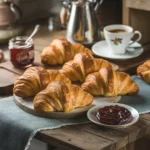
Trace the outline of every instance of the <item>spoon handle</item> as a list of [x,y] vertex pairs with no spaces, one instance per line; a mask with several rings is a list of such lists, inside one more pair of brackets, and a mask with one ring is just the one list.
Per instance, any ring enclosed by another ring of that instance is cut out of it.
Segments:
[[25,42],[26,43],[36,34],[40,27],[40,25],[36,25],[33,32],[32,33],[29,37]]
[[150,49],[150,41],[146,43],[144,43],[144,44],[140,46],[136,46],[128,47],[129,48],[137,50],[143,48],[144,50],[145,51]]

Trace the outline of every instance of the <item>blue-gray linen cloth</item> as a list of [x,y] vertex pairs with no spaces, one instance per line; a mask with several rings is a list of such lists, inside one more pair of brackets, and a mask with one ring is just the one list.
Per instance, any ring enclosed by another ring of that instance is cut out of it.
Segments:
[[[61,126],[74,124],[85,123],[89,122],[87,118],[86,117],[69,119],[54,119],[38,117],[27,113],[22,110],[17,106],[16,105],[13,100],[13,97],[7,97],[9,98],[0,99],[0,150],[22,150],[27,149],[30,144],[30,141],[37,131],[45,129],[51,129],[61,127]],[[137,109],[139,113],[145,113],[150,111],[150,85],[144,82],[141,78],[137,76],[133,76],[132,78],[133,78],[140,88],[138,95],[134,96],[123,96],[120,102],[131,106]]]

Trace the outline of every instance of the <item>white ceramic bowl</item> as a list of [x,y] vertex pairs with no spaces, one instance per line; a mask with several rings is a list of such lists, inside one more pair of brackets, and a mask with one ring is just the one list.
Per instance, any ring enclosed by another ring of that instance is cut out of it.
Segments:
[[[90,109],[89,110],[87,113],[87,115],[88,119],[94,123],[105,127],[114,128],[122,128],[127,127],[137,122],[139,118],[139,114],[137,110],[130,106],[124,104],[116,103],[103,103],[97,106],[95,106]],[[118,125],[109,125],[101,123],[98,121],[95,115],[98,109],[101,108],[105,107],[106,106],[113,106],[116,105],[123,107],[127,109],[131,112],[133,118],[132,121],[128,122],[124,124]]]

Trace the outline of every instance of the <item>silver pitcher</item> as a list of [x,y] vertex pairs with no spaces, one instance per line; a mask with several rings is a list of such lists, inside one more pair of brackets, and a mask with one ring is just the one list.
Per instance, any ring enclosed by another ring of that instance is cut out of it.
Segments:
[[20,20],[22,13],[19,7],[9,0],[0,0],[0,27],[9,26],[16,23],[16,22]]
[[99,0],[94,7],[94,3],[93,0],[80,0],[76,1],[73,1],[71,5],[71,11],[70,16],[67,27],[67,31],[66,36],[69,41],[75,43],[80,43],[86,46],[90,46],[96,42],[97,41],[101,40],[100,31],[97,19],[95,13],[96,12],[103,1],[104,0]]

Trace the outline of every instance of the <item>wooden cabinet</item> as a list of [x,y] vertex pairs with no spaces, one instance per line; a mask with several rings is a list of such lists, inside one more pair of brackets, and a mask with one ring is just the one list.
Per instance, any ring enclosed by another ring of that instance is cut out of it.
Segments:
[[127,7],[132,8],[143,10],[150,11],[150,1],[148,0],[127,0],[126,5]]
[[141,42],[142,43],[146,43],[150,41],[150,1],[148,0],[123,0],[123,24],[126,24],[131,26],[136,30],[142,31],[141,32],[143,36]]

